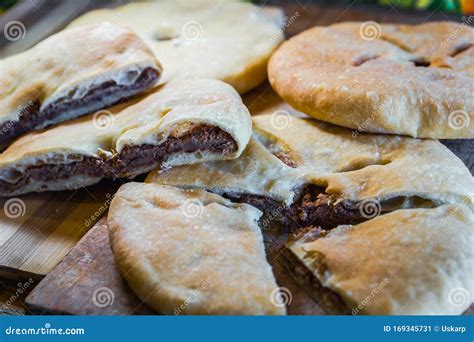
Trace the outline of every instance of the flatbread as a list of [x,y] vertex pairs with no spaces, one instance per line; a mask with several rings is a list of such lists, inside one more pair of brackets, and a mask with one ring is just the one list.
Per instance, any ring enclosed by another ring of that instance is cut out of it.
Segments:
[[327,296],[328,291],[332,291],[342,298],[343,306],[342,310],[340,303],[332,303],[334,307],[345,313],[379,315],[459,315],[469,308],[474,297],[474,282],[472,275],[474,264],[474,216],[471,210],[463,206],[453,205],[446,205],[433,209],[421,209],[399,210],[355,226],[340,226],[319,237],[312,237],[310,231],[289,244],[288,248],[298,260],[295,267],[302,266],[311,274],[303,274],[304,279],[313,278],[325,287],[323,291],[310,281],[306,284],[315,297]]
[[72,119],[109,106],[129,98],[154,86],[160,77],[162,69],[152,52],[138,36],[129,30],[107,23],[92,25],[66,30],[51,36],[25,52],[0,60],[0,81],[2,85],[0,92],[0,143],[5,144],[22,133],[46,127],[50,125]]
[[[184,166],[168,170],[157,170],[149,174],[145,182],[176,186],[185,189],[204,189],[218,194],[235,202],[252,204],[266,214],[260,221],[261,229],[270,229],[281,224],[283,237],[288,234],[290,241],[286,253],[289,270],[318,301],[328,313],[365,314],[460,314],[471,304],[473,287],[470,275],[473,263],[472,247],[474,200],[474,180],[469,171],[457,157],[438,141],[413,139],[407,137],[359,133],[355,137],[350,130],[311,119],[304,119],[278,114],[253,117],[253,135],[246,149],[237,160],[211,162],[190,167]],[[317,238],[328,232],[327,237],[321,237],[303,253],[298,252],[298,247],[310,237]],[[457,304],[458,292],[467,299],[461,305]],[[345,281],[346,271],[353,268],[355,272]],[[312,275],[328,268],[330,273]],[[386,284],[387,272],[393,275]],[[359,274],[357,262],[363,261]],[[388,264],[388,270],[376,262]]]
[[274,20],[270,19],[263,10],[253,4],[228,1],[195,1],[179,0],[128,4],[114,9],[103,9],[90,12],[73,21],[70,25],[77,26],[106,21],[132,28],[152,49],[165,69],[160,84],[176,79],[194,77],[216,78],[229,83],[241,94],[251,89],[265,80],[267,63],[271,54],[284,39],[284,35],[278,24],[284,14],[280,11],[278,17],[273,13]]
[[111,204],[108,219],[111,246],[117,263],[129,285],[141,300],[160,313],[167,314],[272,315],[285,313],[285,308],[272,304],[272,293],[278,289],[270,266],[266,261],[262,236],[257,221],[262,212],[246,204],[235,204],[217,195],[200,190],[189,191],[154,184],[128,183],[120,187]]
[[450,22],[434,22],[417,25],[380,25],[374,22],[357,23],[353,22],[336,24],[326,27],[315,27],[301,33],[284,43],[272,57],[269,63],[269,78],[272,85],[281,97],[295,108],[317,119],[354,129],[356,133],[367,132],[400,134],[423,138],[448,139],[474,138],[474,38],[474,29],[465,24]]
[[103,178],[125,177],[130,178],[158,167],[167,168],[178,165],[189,164],[212,160],[237,158],[246,146],[251,134],[251,120],[248,110],[243,104],[240,97],[232,87],[222,81],[207,79],[190,79],[171,82],[155,92],[130,104],[120,105],[109,111],[101,111],[46,131],[31,133],[19,139],[0,155],[0,196],[11,196],[36,191],[75,189],[96,183]]

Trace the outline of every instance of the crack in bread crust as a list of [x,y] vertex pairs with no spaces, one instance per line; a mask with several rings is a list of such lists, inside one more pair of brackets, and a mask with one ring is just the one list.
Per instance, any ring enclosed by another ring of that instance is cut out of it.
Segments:
[[[325,188],[312,184],[306,184],[295,190],[296,195],[293,203],[289,206],[284,205],[284,203],[266,196],[249,194],[223,193],[222,196],[234,202],[241,202],[249,204],[261,210],[264,214],[263,219],[267,216],[271,216],[273,221],[279,222],[289,231],[296,232],[300,229],[311,226],[329,230],[341,225],[352,225],[359,224],[374,217],[370,215],[381,215],[398,209],[422,207],[434,207],[432,202],[417,198],[413,199],[403,197],[380,203],[374,201],[374,203],[378,203],[379,207],[375,213],[365,213],[363,209],[363,201],[340,200],[336,201],[330,195],[326,193]],[[408,207],[404,202],[409,199]]]

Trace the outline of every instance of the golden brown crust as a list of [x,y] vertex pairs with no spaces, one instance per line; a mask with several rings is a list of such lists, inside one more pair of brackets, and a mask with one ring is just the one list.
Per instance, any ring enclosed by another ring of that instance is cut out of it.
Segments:
[[262,235],[256,222],[262,213],[249,205],[232,203],[219,196],[200,190],[185,190],[152,184],[128,183],[121,187],[112,201],[108,217],[111,246],[117,263],[134,292],[145,302],[160,313],[169,314],[212,314],[229,315],[242,314],[251,315],[284,314],[285,309],[271,304],[272,293],[277,287],[270,265],[266,261]]
[[275,90],[295,108],[315,118],[353,129],[357,132],[395,133],[416,137],[441,139],[474,138],[474,99],[471,92],[474,87],[474,29],[467,25],[448,22],[428,23],[415,26],[407,25],[381,25],[370,23],[347,23],[335,24],[328,27],[314,27],[285,42],[274,54],[269,63],[269,79]]

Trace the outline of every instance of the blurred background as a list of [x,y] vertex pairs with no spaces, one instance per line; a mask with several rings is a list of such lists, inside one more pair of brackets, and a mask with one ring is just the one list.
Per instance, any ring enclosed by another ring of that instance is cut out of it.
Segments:
[[[390,8],[417,10],[430,10],[437,9],[448,12],[454,12],[466,14],[474,14],[474,0],[363,0],[359,1],[341,0],[323,0],[319,1],[309,1],[312,3],[326,5],[333,5],[337,4],[342,5],[358,4],[363,5],[387,6]],[[286,1],[270,1],[274,3],[288,2]],[[258,2],[257,0],[252,2]]]
[[[460,24],[472,26],[474,22],[474,0],[252,0],[244,0],[263,6],[277,6],[284,10],[287,19],[298,13],[298,25],[285,25],[284,32],[289,37],[315,25],[330,25],[336,22],[347,21],[375,21],[381,23],[396,23],[419,24],[427,21],[440,20],[449,20],[459,22]],[[100,8],[111,8],[127,4],[133,0],[0,0],[0,28],[4,33],[0,35],[0,59],[26,50],[48,36],[60,30],[77,17],[89,11]],[[140,0],[144,1],[166,1],[164,0]],[[219,1],[238,1],[236,0],[215,0]]]
[[[359,1],[339,0],[325,0],[317,1],[318,0],[310,2],[327,5],[333,5],[337,4],[341,5],[355,3],[376,5],[379,6],[387,6],[406,9],[419,10],[439,9],[448,12],[454,12],[466,14],[474,14],[474,0],[363,0]],[[16,4],[20,2],[27,2],[34,3],[38,6],[45,2],[54,2],[56,1],[38,0],[0,0],[0,11],[3,13]],[[268,2],[277,4],[283,2],[290,2],[288,1],[251,1],[255,3]],[[62,0],[62,2],[70,1],[73,2],[81,2],[81,0]],[[115,2],[113,1],[91,1],[96,3]],[[127,1],[121,1],[124,3]]]

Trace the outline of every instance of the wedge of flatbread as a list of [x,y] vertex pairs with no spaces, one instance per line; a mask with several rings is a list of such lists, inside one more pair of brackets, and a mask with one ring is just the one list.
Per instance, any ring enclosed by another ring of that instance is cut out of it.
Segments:
[[82,116],[125,100],[129,100],[133,96],[153,87],[161,76],[162,68],[149,48],[138,35],[124,28],[104,23],[99,25],[93,25],[69,29],[58,33],[46,39],[27,51],[7,58],[0,61],[0,81],[2,85],[0,92],[0,144],[5,145],[18,135]]
[[129,285],[140,299],[160,313],[172,314],[266,315],[285,314],[285,308],[271,301],[278,288],[265,255],[262,235],[256,223],[262,212],[246,204],[235,204],[217,195],[201,190],[183,190],[173,187],[139,183],[127,183],[120,188],[111,203],[108,220],[111,247],[116,261]]

